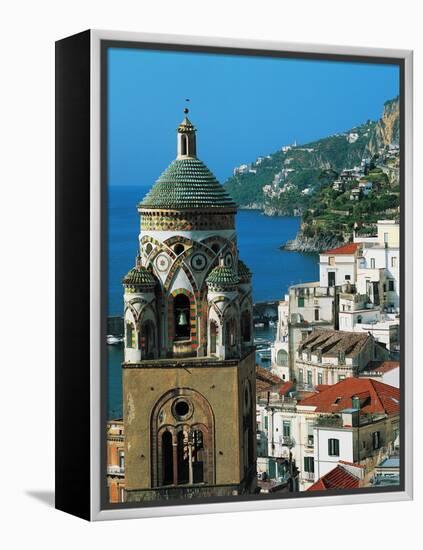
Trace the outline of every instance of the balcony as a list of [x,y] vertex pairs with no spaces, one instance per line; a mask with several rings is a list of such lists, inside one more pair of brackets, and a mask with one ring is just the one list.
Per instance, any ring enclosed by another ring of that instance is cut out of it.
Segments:
[[120,476],[124,476],[125,472],[125,468],[123,467],[118,466],[114,465],[108,465],[107,468],[107,474],[110,475]]
[[294,446],[294,439],[290,436],[280,436],[279,441],[281,445],[285,446],[290,447],[290,448]]
[[306,447],[314,448],[314,437],[313,435],[309,435],[307,438],[306,443]]

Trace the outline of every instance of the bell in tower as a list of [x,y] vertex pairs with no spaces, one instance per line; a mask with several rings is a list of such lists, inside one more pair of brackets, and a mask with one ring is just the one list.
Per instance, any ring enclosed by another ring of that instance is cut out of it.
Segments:
[[177,155],[138,206],[141,222],[138,265],[124,278],[126,332],[123,377],[126,500],[131,503],[147,500],[212,496],[228,496],[254,492],[256,475],[255,446],[255,399],[245,399],[246,394],[255,396],[255,356],[251,334],[252,313],[251,274],[239,258],[235,224],[236,204],[209,169],[197,156],[195,127],[186,116],[177,128]]

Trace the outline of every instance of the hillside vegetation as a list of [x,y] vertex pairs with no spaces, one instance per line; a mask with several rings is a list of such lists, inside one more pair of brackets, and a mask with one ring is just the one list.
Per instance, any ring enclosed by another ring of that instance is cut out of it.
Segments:
[[266,215],[302,215],[301,230],[295,241],[287,246],[295,249],[318,250],[326,246],[327,242],[339,243],[351,240],[354,224],[358,231],[369,232],[377,219],[398,217],[400,199],[399,194],[399,100],[396,98],[385,103],[381,119],[377,121],[368,121],[356,128],[303,145],[286,146],[280,150],[234,170],[234,175],[225,182],[225,187],[240,207],[261,209]]

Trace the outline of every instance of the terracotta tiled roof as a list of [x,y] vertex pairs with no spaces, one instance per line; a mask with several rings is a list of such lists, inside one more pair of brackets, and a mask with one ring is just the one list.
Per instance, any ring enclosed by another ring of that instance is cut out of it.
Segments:
[[323,476],[307,489],[310,491],[315,491],[335,489],[343,489],[358,488],[360,485],[360,480],[345,470],[342,466],[338,465],[332,470]]
[[327,384],[319,384],[315,386],[315,389],[318,391],[316,392],[321,392],[329,388],[331,386]]
[[340,351],[345,353],[346,357],[353,357],[359,353],[371,337],[366,333],[340,331],[316,329],[310,333],[308,337],[299,343],[298,352],[307,349],[313,352],[319,348],[322,352],[322,356],[332,356],[336,357]]
[[361,408],[361,412],[367,414],[384,414],[391,415],[398,414],[400,410],[400,390],[394,387],[372,379],[356,378],[350,377],[335,384],[326,389],[321,392],[306,398],[301,401],[301,406],[312,406],[316,407],[315,412],[326,413],[336,413],[348,408],[352,408],[352,396],[360,397]]
[[283,396],[287,393],[292,389],[294,385],[293,382],[289,381],[285,382],[278,388],[278,391],[279,395]]
[[283,380],[279,377],[270,372],[269,370],[264,368],[257,365],[256,368],[256,394],[264,391],[268,391],[275,386],[279,384],[283,384]]
[[360,244],[358,243],[349,243],[344,245],[337,248],[331,249],[321,253],[321,254],[340,255],[351,255],[355,253],[360,246]]

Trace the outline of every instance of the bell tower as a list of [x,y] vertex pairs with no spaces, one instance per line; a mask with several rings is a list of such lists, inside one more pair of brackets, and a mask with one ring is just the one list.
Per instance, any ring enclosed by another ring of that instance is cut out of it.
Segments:
[[147,500],[235,495],[254,491],[256,474],[255,433],[255,357],[252,338],[252,306],[251,273],[238,256],[235,225],[236,205],[212,173],[197,156],[196,129],[186,115],[177,129],[177,157],[161,175],[138,207],[140,218],[139,249],[135,265],[123,279],[124,297],[125,341],[123,371],[123,390],[125,437],[125,468],[127,501],[137,502]]

